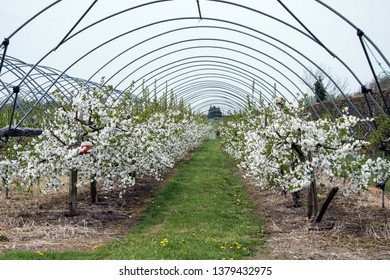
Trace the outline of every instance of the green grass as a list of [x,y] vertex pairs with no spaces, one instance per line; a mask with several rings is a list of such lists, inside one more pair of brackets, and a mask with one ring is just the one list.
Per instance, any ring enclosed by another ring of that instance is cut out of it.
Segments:
[[0,259],[189,259],[244,259],[251,256],[257,246],[264,243],[261,221],[254,213],[254,206],[244,189],[242,182],[235,172],[234,164],[227,154],[222,151],[218,140],[205,142],[189,161],[185,163],[171,179],[147,209],[144,218],[127,237],[112,242],[92,252],[80,252],[48,253],[38,254],[34,252],[12,252],[0,255]]

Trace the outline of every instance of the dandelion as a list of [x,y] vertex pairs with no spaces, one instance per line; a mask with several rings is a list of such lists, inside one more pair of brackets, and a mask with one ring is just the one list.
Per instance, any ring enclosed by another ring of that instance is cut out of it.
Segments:
[[101,245],[97,245],[93,246],[93,248],[94,250],[98,249],[102,247]]
[[164,247],[167,247],[169,244],[169,240],[166,238],[161,241],[160,240],[160,244]]

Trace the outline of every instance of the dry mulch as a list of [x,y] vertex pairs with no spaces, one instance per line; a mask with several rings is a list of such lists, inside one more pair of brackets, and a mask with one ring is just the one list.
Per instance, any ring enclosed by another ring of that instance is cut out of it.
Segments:
[[119,192],[109,192],[99,189],[98,194],[98,203],[92,204],[87,185],[78,190],[77,215],[73,217],[69,216],[67,191],[63,190],[58,192],[52,191],[48,194],[43,194],[36,190],[33,194],[14,191],[11,195],[11,199],[0,198],[0,253],[15,250],[52,251],[81,250],[93,250],[105,243],[129,234],[133,226],[142,219],[143,211],[150,203],[157,194],[159,190],[166,182],[174,171],[174,169],[165,172],[162,180],[158,181],[153,178],[145,178],[137,179],[135,186],[131,188],[119,199]]
[[[265,224],[266,245],[259,247],[254,259],[307,260],[311,259],[322,260],[336,260],[340,259],[347,260],[390,260],[390,207],[389,192],[386,193],[385,204],[387,208],[383,209],[381,203],[381,191],[373,188],[359,194],[352,194],[345,196],[339,191],[331,203],[322,221],[318,224],[311,223],[306,216],[305,195],[301,198],[302,207],[295,207],[290,195],[286,195],[274,190],[261,190],[251,183],[247,183],[249,192],[257,204],[259,213]],[[320,205],[324,200],[327,195],[320,195]]]

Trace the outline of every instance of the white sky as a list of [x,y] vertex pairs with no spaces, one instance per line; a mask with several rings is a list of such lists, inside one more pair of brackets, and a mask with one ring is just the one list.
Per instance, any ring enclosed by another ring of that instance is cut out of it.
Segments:
[[[108,82],[122,89],[128,86],[134,79],[140,85],[142,79],[150,80],[151,84],[155,79],[162,90],[167,79],[178,92],[187,93],[179,78],[185,78],[189,83],[192,74],[202,78],[195,80],[196,84],[187,83],[188,88],[192,85],[210,87],[210,78],[200,76],[212,73],[224,76],[228,73],[214,62],[214,66],[200,66],[189,68],[190,74],[181,73],[176,69],[171,75],[168,69],[169,65],[174,66],[174,61],[196,56],[198,60],[216,60],[212,56],[222,57],[217,60],[229,63],[232,68],[239,66],[246,80],[237,73],[228,75],[232,79],[238,79],[249,85],[249,80],[254,78],[249,72],[266,83],[273,84],[277,81],[279,91],[287,96],[298,91],[296,85],[303,91],[307,91],[307,87],[299,80],[293,72],[300,76],[304,73],[303,67],[286,54],[265,43],[252,37],[215,27],[225,27],[238,29],[273,43],[298,58],[303,64],[312,68],[307,61],[281,44],[258,33],[237,26],[204,19],[203,21],[195,20],[183,20],[160,24],[131,33],[99,49],[69,69],[68,75],[88,79],[102,66],[119,53],[148,38],[179,27],[192,27],[183,31],[173,32],[133,48],[114,61],[94,76],[93,80],[98,81],[103,75],[108,79],[121,68],[124,68]],[[57,51],[50,54],[41,64],[63,71],[83,55],[98,45],[118,35],[146,24],[166,19],[198,16],[196,0],[178,0],[169,2],[151,5],[127,12],[87,30],[60,47]],[[284,4],[331,50],[345,62],[356,74],[363,83],[371,82],[372,76],[355,30],[335,15],[314,0],[282,0]],[[251,11],[225,4],[200,0],[202,16],[227,20],[247,26],[279,39],[295,48],[326,69],[338,80],[348,80],[350,91],[356,91],[361,87],[344,68],[340,66],[340,63],[320,47],[297,32],[269,18]],[[26,62],[34,64],[57,45],[93,1],[64,0],[40,16],[11,38],[7,54]],[[327,4],[334,8],[363,30],[381,50],[390,60],[390,41],[387,24],[390,2],[386,0],[322,0]],[[6,38],[27,20],[55,0],[0,0],[0,37]],[[99,0],[90,12],[76,28],[72,34],[93,22],[114,13],[150,1]],[[230,1],[248,6],[283,20],[303,30],[301,26],[286,11],[276,0],[240,0]],[[242,84],[213,75],[212,83],[227,84],[242,90]],[[154,49],[182,40],[193,40],[155,52]],[[155,76],[148,73],[163,66],[161,74]],[[372,57],[377,74],[382,70]],[[216,48],[220,46],[241,51],[224,50]],[[380,59],[383,68],[389,72],[387,65]],[[292,72],[273,59],[274,58],[285,64]],[[165,58],[156,59],[162,55],[173,52]],[[141,57],[149,52],[154,52],[149,55]],[[241,45],[226,42],[237,42]],[[192,47],[184,51],[178,50]]]

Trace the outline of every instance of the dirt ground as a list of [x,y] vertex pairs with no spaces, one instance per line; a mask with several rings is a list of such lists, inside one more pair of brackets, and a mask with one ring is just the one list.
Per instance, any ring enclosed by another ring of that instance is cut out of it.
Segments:
[[[380,190],[372,188],[360,194],[351,194],[346,198],[341,192],[337,193],[320,223],[314,224],[306,218],[305,194],[301,199],[303,206],[295,208],[290,195],[284,195],[274,190],[259,190],[259,188],[249,184],[248,188],[251,195],[257,203],[258,211],[265,223],[265,233],[268,240],[265,246],[260,246],[254,259],[307,260],[311,259],[326,260],[390,260],[390,206],[389,193],[386,193],[385,202],[386,208],[382,208]],[[320,206],[326,197],[326,193],[320,196],[319,202]]]
[[[321,223],[316,227],[309,223],[305,215],[305,207],[294,208],[291,197],[272,190],[261,190],[248,181],[246,185],[250,194],[257,204],[257,212],[265,224],[266,245],[259,247],[254,259],[363,259],[390,259],[390,202],[388,192],[386,198],[386,208],[382,210],[379,190],[373,189],[363,193],[345,197],[339,192],[328,209]],[[0,253],[13,250],[58,251],[79,249],[92,250],[111,240],[127,235],[135,224],[142,218],[142,212],[161,188],[169,179],[174,170],[169,170],[162,181],[146,178],[137,181],[136,185],[120,199],[117,193],[109,193],[99,190],[99,204],[92,205],[87,188],[79,190],[78,203],[78,216],[68,217],[67,192],[60,192],[43,195],[34,190],[33,194],[13,191],[10,199],[0,198]],[[320,196],[320,204],[325,197]],[[305,197],[301,200],[304,206]]]
[[159,181],[153,178],[145,178],[137,179],[135,186],[131,188],[119,199],[119,192],[108,192],[101,189],[98,190],[98,202],[92,205],[88,186],[84,186],[78,190],[77,215],[73,217],[69,216],[68,203],[68,198],[66,190],[57,192],[53,191],[48,194],[43,194],[38,191],[32,193],[26,193],[15,191],[11,192],[11,199],[4,199],[3,194],[0,200],[0,253],[15,250],[30,250],[39,251],[92,250],[107,242],[127,235],[135,224],[142,218],[142,213],[156,195],[158,191],[167,181],[174,171],[169,169],[164,176],[163,180]]

